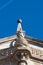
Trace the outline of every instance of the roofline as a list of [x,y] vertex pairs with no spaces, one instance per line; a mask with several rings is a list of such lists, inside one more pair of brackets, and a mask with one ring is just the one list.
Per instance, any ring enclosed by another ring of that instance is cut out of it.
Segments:
[[3,38],[0,38],[0,43],[1,43],[12,40],[12,39],[16,39],[18,37],[15,35],[7,37]]

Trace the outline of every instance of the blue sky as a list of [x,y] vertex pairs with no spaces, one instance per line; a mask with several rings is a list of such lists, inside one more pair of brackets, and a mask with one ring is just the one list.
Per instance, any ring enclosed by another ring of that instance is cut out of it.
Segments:
[[26,32],[26,35],[31,36],[35,38],[37,38],[43,40],[43,0],[0,0],[0,38],[11,36],[16,34],[17,25],[17,21],[19,18],[23,20],[22,24],[23,28]]

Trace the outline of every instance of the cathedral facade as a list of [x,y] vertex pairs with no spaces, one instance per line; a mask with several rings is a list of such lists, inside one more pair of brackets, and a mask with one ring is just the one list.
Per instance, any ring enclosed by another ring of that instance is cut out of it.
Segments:
[[8,37],[1,39],[0,40],[0,65],[43,65],[43,41],[33,38],[29,36],[25,35],[25,33],[22,29],[21,22],[23,21],[20,19],[16,22],[18,22],[18,25],[16,35]]

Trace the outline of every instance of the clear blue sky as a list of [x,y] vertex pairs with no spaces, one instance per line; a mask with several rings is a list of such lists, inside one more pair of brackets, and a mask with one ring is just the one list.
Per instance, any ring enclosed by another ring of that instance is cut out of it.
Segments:
[[14,35],[16,34],[17,25],[17,21],[20,17],[23,21],[22,25],[24,30],[26,31],[26,35],[33,36],[31,37],[37,38],[43,40],[43,0],[0,0],[0,38],[1,38]]

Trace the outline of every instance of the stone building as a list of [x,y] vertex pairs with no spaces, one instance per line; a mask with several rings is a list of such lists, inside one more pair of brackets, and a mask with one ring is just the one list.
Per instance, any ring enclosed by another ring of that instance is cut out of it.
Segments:
[[22,22],[19,18],[18,23],[18,25],[16,35],[8,37],[1,39],[0,40],[0,65],[43,65],[43,41],[33,38],[29,36],[25,35],[25,33],[22,29],[21,22]]

